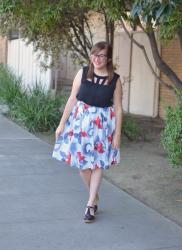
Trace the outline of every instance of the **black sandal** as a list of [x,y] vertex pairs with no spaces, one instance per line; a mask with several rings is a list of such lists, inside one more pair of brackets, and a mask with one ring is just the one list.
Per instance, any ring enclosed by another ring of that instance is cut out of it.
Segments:
[[96,213],[98,209],[98,205],[94,205],[94,213]]
[[95,210],[94,206],[87,206],[87,209],[88,207],[86,214],[85,212],[84,220],[86,223],[93,222],[95,218],[95,216],[90,213],[90,209],[91,209]]
[[94,215],[98,210],[98,205],[99,199],[99,195],[97,194],[95,199],[94,210]]

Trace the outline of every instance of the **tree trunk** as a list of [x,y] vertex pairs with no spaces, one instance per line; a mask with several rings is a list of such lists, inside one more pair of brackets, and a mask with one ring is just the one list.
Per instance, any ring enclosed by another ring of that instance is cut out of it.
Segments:
[[177,33],[179,38],[181,49],[182,51],[182,28],[180,29],[179,29]]
[[114,25],[114,21],[111,21],[108,17],[107,13],[106,13],[105,9],[103,9],[103,13],[102,14],[104,15],[105,27],[105,34],[106,40],[113,48],[114,42],[114,32],[115,28]]
[[168,77],[175,86],[177,89],[181,89],[182,91],[182,82],[178,77],[174,71],[165,63],[159,54],[159,53],[155,36],[154,31],[148,31],[150,32],[146,33],[149,39],[153,55],[153,57],[157,66],[160,70],[161,71]]
[[114,26],[114,22],[112,21],[109,22],[109,27],[110,39],[109,43],[110,43],[113,49],[114,46],[114,28],[115,30]]

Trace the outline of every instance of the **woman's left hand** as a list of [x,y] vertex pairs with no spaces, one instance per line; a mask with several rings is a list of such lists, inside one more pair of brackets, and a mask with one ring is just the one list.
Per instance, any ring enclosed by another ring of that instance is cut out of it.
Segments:
[[121,140],[121,136],[120,136],[116,134],[114,134],[113,137],[112,143],[112,147],[115,149],[119,149],[120,148]]

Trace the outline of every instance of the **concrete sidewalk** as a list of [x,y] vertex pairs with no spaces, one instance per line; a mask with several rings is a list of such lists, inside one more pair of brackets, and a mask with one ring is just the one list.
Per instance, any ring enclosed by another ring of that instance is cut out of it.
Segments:
[[84,223],[83,218],[88,195],[87,191],[78,173],[78,170],[67,166],[51,158],[52,150],[52,146],[42,141],[2,116],[0,116],[0,250],[92,250],[90,249],[116,250],[182,250],[182,228],[164,217],[135,199],[123,191],[104,180],[100,190],[100,196],[99,211],[95,222],[91,224]]

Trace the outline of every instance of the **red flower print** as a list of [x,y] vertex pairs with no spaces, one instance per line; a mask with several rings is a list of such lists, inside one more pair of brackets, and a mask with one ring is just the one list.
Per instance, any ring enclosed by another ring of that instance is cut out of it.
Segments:
[[98,128],[102,129],[103,128],[102,125],[101,120],[98,116],[94,121],[94,122],[98,127]]
[[112,137],[113,139],[112,135],[110,136],[108,136],[108,141],[111,142],[112,142]]
[[82,155],[81,152],[77,152],[78,158],[79,158],[79,162],[83,161],[85,158],[86,157]]
[[70,137],[72,137],[74,133],[73,134],[73,130],[70,130],[72,131],[68,131],[70,132],[68,133]]
[[115,118],[115,112],[111,110],[110,116],[111,120],[114,116]]
[[97,144],[94,148],[96,150],[100,153],[104,153],[105,151],[103,149],[103,144],[101,142]]
[[71,164],[71,154],[69,153],[68,157],[67,155],[66,163]]
[[84,104],[84,110],[88,109],[89,107],[89,105],[88,104]]
[[87,133],[85,131],[81,131],[81,136],[86,137],[87,137]]

